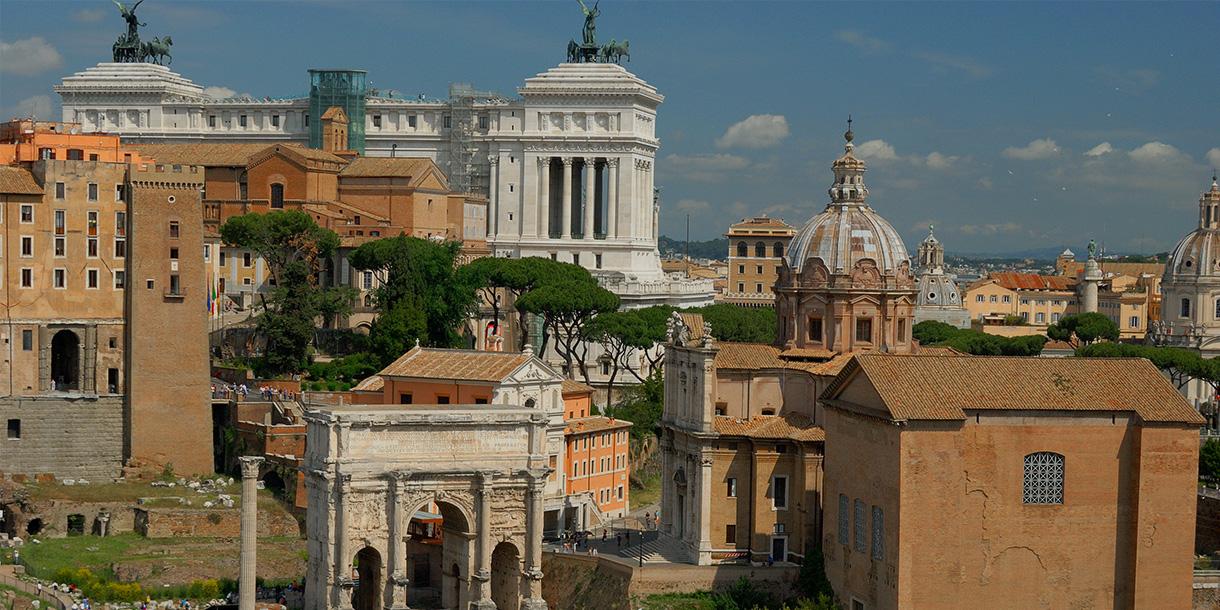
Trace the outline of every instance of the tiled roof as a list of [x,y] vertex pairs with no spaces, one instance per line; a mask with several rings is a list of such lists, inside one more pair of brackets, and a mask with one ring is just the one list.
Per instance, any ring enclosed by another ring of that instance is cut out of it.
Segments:
[[339,174],[344,177],[402,177],[418,179],[437,169],[435,164],[430,158],[406,158],[402,157],[390,158],[382,157],[376,158],[360,157],[351,161]]
[[704,336],[704,320],[701,314],[678,312],[683,325],[689,330],[689,338],[693,341],[701,340]]
[[788,413],[780,416],[757,416],[747,419],[743,419],[724,416],[716,416],[713,421],[713,427],[716,433],[728,436],[739,436],[762,439],[784,439],[800,441],[825,441],[824,429],[815,425],[807,416],[795,413]]
[[269,147],[267,143],[199,143],[177,144],[140,144],[123,144],[139,152],[142,157],[149,157],[162,164],[200,165],[207,167],[245,167],[252,155]]
[[[783,352],[777,347],[768,344],[719,342],[714,362],[717,368],[741,370],[753,370],[786,368],[798,370],[817,375],[835,376],[851,360],[851,354],[839,354],[826,350],[802,349],[791,349]],[[818,361],[802,360],[798,358],[826,358]]]
[[577,394],[592,394],[595,390],[593,387],[578,381],[565,378],[562,383],[561,389],[562,395]]
[[566,422],[565,434],[582,433],[589,433],[617,429],[623,429],[631,427],[634,423],[624,420],[616,419],[603,416],[590,416],[588,417],[571,419]]
[[779,355],[784,358],[797,359],[815,358],[820,359],[830,359],[838,353],[824,348],[799,348],[793,347],[785,350]]
[[22,167],[0,166],[0,193],[9,194],[42,195],[43,191],[29,171]]
[[[1149,274],[1158,277],[1164,275],[1165,263],[1149,262],[1143,263],[1137,262],[1099,261],[1100,269],[1104,275],[1113,274],[1138,277],[1143,274]],[[1085,261],[1074,261],[1064,264],[1065,276],[1076,277],[1083,275]]]
[[377,374],[383,376],[427,378],[434,379],[500,382],[520,366],[532,358],[532,356],[519,353],[490,352],[469,350],[414,347]]
[[1130,358],[1048,358],[1032,357],[891,355],[859,354],[822,395],[830,399],[858,372],[863,372],[874,385],[893,420],[964,420],[966,410],[1006,410],[1131,411],[1146,421],[1182,423],[1200,425],[1205,421],[1164,376],[1147,360]]
[[381,391],[384,387],[384,379],[379,375],[374,375],[363,380],[351,389],[354,391]]
[[340,122],[347,122],[347,116],[344,110],[339,106],[331,106],[319,117],[324,120],[329,120],[340,119]]
[[295,144],[283,144],[283,149],[299,155],[307,159],[335,163],[346,164],[347,160],[343,158],[326,151],[306,147]]
[[1064,276],[1009,272],[991,273],[989,279],[993,280],[1000,286],[1013,290],[1073,290],[1077,279]]
[[916,348],[915,353],[921,355],[937,355],[941,356],[962,355],[968,355],[965,353],[957,350],[951,347],[943,346],[929,346],[917,345]]

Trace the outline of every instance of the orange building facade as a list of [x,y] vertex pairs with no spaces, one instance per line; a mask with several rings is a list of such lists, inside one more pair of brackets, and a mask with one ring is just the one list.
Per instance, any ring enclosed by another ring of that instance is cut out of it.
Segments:
[[626,516],[630,506],[629,433],[633,423],[603,416],[590,415],[593,387],[570,380],[563,380],[563,392],[565,411],[565,453],[563,461],[567,495],[589,494],[603,517],[618,518]]

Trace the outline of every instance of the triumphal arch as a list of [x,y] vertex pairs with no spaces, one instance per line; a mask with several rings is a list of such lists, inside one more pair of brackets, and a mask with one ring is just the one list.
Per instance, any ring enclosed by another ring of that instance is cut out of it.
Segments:
[[544,489],[549,473],[546,449],[548,416],[537,408],[482,404],[478,405],[359,405],[311,408],[307,412],[307,451],[303,467],[310,506],[307,519],[308,559],[305,606],[307,610],[374,610],[437,607],[465,610],[543,610],[541,563]]

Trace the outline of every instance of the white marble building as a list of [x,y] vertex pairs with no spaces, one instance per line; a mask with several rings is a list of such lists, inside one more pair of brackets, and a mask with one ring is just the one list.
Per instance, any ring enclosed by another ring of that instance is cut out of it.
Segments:
[[[424,156],[433,158],[455,184],[489,197],[488,242],[497,257],[542,256],[587,267],[630,308],[662,303],[692,307],[712,303],[712,282],[663,274],[657,252],[659,209],[653,196],[656,153],[660,143],[656,135],[657,109],[664,98],[655,88],[617,64],[562,64],[526,80],[516,100],[455,84],[446,100],[365,92],[357,103],[363,107],[363,153],[369,156]],[[108,131],[135,142],[231,141],[236,142],[309,142],[311,97],[214,99],[204,95],[204,88],[164,66],[140,63],[102,63],[64,78],[54,89],[62,97],[62,120],[81,124],[83,131]]]

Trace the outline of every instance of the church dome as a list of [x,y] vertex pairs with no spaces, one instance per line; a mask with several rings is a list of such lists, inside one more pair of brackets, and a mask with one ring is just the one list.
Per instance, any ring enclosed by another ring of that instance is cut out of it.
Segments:
[[1164,281],[1169,282],[1197,277],[1220,277],[1220,185],[1214,175],[1210,190],[1200,197],[1199,227],[1182,238],[1172,250],[1166,267]]
[[953,276],[939,273],[923,273],[918,278],[917,284],[916,305],[920,307],[962,307],[961,298]]
[[866,170],[864,161],[853,156],[853,135],[849,127],[846,136],[845,154],[831,165],[836,179],[828,191],[831,200],[824,211],[810,219],[800,230],[790,245],[786,261],[793,274],[801,274],[809,261],[819,260],[829,274],[849,274],[862,262],[871,261],[882,275],[891,275],[903,268],[909,269],[909,257],[903,241],[895,228],[867,204],[868,190],[863,181],[863,175]]

